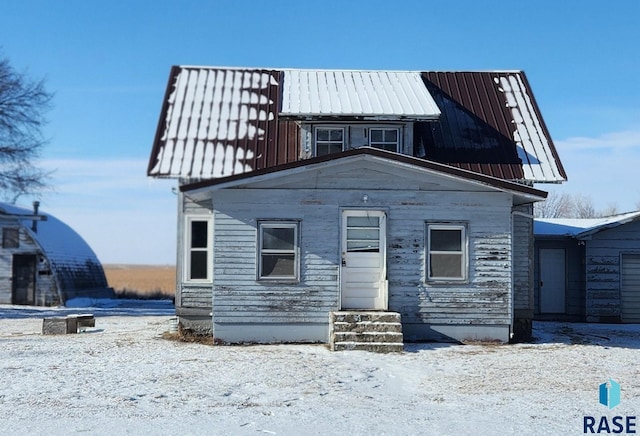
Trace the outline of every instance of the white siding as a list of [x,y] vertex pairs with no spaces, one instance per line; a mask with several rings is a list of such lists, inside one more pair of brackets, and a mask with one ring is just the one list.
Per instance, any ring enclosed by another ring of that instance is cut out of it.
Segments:
[[[214,220],[214,324],[328,323],[328,312],[339,307],[339,220],[341,207],[350,208],[363,207],[362,190],[318,190],[241,189],[214,192],[215,215]],[[375,190],[371,193],[366,208],[386,211],[388,218],[388,253],[389,309],[402,312],[403,322],[457,325],[511,325],[511,196],[503,193],[478,193]],[[256,281],[256,219],[301,219],[301,281],[297,283],[268,283]],[[425,284],[425,221],[462,221],[468,224],[470,273],[468,282],[451,284]],[[372,186],[384,186],[387,180],[380,175]]]

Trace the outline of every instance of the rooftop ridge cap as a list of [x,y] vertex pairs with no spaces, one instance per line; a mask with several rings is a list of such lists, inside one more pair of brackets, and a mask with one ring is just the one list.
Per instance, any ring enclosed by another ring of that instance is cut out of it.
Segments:
[[370,72],[393,73],[521,73],[525,70],[519,69],[487,69],[483,70],[477,69],[462,69],[442,70],[390,69],[377,69],[371,68],[361,69],[357,68],[353,69],[345,68],[306,68],[284,67],[231,66],[178,64],[177,67],[185,69],[219,69],[243,71],[257,70],[280,71],[290,71],[327,72],[331,71],[350,72]]

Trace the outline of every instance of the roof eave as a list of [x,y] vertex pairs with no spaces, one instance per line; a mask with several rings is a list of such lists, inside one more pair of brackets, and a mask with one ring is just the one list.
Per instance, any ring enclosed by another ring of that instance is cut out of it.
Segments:
[[524,185],[439,163],[390,152],[383,151],[368,147],[364,147],[339,153],[309,159],[222,178],[212,179],[180,186],[180,192],[188,192],[192,195],[202,191],[206,191],[230,188],[244,184],[250,179],[254,182],[272,178],[282,171],[286,171],[290,174],[308,171],[310,167],[317,168],[329,165],[333,165],[335,161],[346,158],[361,156],[389,160],[397,163],[409,165],[415,168],[421,168],[435,172],[447,177],[463,179],[471,183],[485,186],[511,193],[518,197],[517,205],[545,200],[547,192]]

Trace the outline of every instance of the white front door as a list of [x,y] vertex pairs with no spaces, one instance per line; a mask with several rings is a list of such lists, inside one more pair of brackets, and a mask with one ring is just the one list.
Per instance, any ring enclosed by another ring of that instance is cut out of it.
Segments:
[[540,249],[540,312],[544,314],[549,313],[565,313],[565,285],[566,281],[565,274],[565,249]]
[[343,309],[387,310],[386,249],[386,214],[382,211],[360,210],[346,210],[342,212],[341,247],[341,308]]

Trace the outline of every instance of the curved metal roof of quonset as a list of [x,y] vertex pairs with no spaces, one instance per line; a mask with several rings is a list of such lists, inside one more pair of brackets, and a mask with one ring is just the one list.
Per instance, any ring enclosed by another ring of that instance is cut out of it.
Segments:
[[95,253],[83,238],[69,226],[52,215],[41,211],[37,214],[47,217],[46,220],[38,221],[36,233],[32,229],[32,220],[23,216],[34,216],[33,210],[4,203],[0,203],[0,218],[15,218],[31,238],[40,248],[48,261],[57,283],[62,301],[78,296],[84,291],[99,289],[108,290],[107,281],[101,264]]

